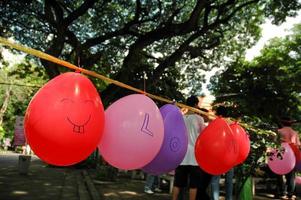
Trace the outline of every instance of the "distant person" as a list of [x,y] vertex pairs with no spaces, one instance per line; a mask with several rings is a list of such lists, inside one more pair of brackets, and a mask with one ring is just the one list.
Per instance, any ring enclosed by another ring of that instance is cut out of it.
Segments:
[[[187,187],[188,187],[189,191],[189,200],[196,200],[197,189],[201,181],[202,171],[196,162],[194,149],[196,140],[200,133],[205,127],[204,120],[201,116],[191,111],[189,111],[184,115],[184,119],[187,130],[188,136],[188,146],[186,154],[183,160],[180,165],[176,168],[175,173],[175,178],[174,185],[172,193],[172,200],[177,200],[179,196],[180,191]],[[195,96],[192,96],[187,99],[186,103],[188,106],[198,108],[199,99]]]
[[[295,190],[295,177],[296,177],[295,173],[296,173],[294,169],[292,171],[287,174],[277,176],[277,197],[283,199],[287,199],[292,200],[296,198],[294,194]],[[280,138],[281,142],[286,142],[290,144],[292,144],[300,148],[301,143],[300,142],[299,136],[297,131],[296,131],[291,127],[293,122],[290,118],[285,117],[280,120],[280,128],[277,130]],[[282,180],[285,176],[286,181]]]
[[5,138],[3,144],[5,152],[6,151],[11,147],[11,139],[9,138]]
[[[201,177],[199,185],[198,183],[197,195],[196,199],[199,200],[210,200],[210,196],[208,194],[208,188],[211,182],[212,176],[213,175],[209,174],[201,169]],[[204,108],[199,109],[205,113],[203,113],[200,115],[203,117],[205,126],[207,126],[211,120],[208,114],[209,114],[209,110],[205,108]],[[202,135],[202,132],[201,133]]]
[[[231,168],[225,175],[225,200],[232,200],[233,198],[233,182],[234,172],[234,168]],[[211,182],[211,199],[214,200],[219,200],[220,188],[220,175],[216,176],[213,176]],[[218,106],[216,110],[216,115],[220,117],[227,117],[228,115],[228,113],[226,107],[222,106]]]
[[160,177],[156,175],[147,174],[146,179],[145,185],[144,188],[144,192],[148,194],[154,194],[156,192],[161,192],[160,185]]
[[203,117],[205,126],[207,126],[211,120],[210,119],[209,114],[209,110],[205,108],[203,108],[199,109],[205,113],[200,115]]

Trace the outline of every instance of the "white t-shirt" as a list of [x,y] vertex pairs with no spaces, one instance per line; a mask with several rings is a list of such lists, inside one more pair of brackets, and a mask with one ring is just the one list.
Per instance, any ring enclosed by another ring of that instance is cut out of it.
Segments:
[[200,115],[194,114],[186,114],[188,115],[184,115],[184,119],[187,130],[188,138],[188,146],[186,154],[181,164],[182,165],[191,165],[196,166],[198,165],[195,158],[195,145],[197,138],[202,130],[205,128],[204,120]]

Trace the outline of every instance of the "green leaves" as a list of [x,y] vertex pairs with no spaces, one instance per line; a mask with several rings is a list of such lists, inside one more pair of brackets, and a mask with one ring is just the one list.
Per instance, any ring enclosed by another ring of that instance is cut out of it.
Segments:
[[[259,38],[260,32],[259,26],[263,21],[265,16],[272,18],[277,22],[282,22],[286,15],[293,15],[300,6],[299,0],[287,1],[283,0],[279,1],[251,0],[226,1],[222,0],[212,1],[191,0],[161,1],[84,1],[74,0],[32,1],[26,2],[14,0],[1,2],[0,11],[0,30],[4,30],[0,34],[10,35],[22,43],[73,63],[87,69],[93,69],[127,84],[134,85],[138,84],[140,72],[147,71],[153,71],[148,73],[149,79],[152,84],[149,91],[156,87],[158,78],[166,71],[174,71],[175,79],[182,83],[169,94],[172,99],[184,85],[190,93],[199,90],[204,80],[203,71],[222,66],[239,59],[245,50],[253,44]],[[47,72],[51,78],[66,70],[47,62],[41,61]],[[166,83],[171,88],[177,84],[166,79]],[[153,55],[161,55],[160,59]],[[108,97],[112,95],[107,92]]]
[[8,63],[4,64],[0,71],[0,109],[1,107],[0,120],[1,122],[0,127],[4,129],[0,132],[0,137],[1,139],[1,133],[3,137],[13,137],[14,130],[15,116],[18,115],[24,115],[28,104],[30,100],[37,91],[46,81],[46,76],[44,68],[37,66],[34,61],[26,58],[21,63],[13,66],[9,66]]
[[[284,38],[274,38],[269,44],[265,46],[260,55],[250,62],[246,61],[242,58],[228,65],[224,71],[212,78],[210,87],[216,97],[216,102],[221,102],[227,105],[228,109],[234,112],[231,116],[235,118],[240,118],[244,123],[248,124],[247,130],[250,136],[251,144],[251,151],[249,156],[245,163],[237,168],[236,172],[239,177],[248,177],[254,174],[256,168],[265,164],[266,147],[274,147],[280,144],[276,133],[278,126],[278,121],[281,116],[290,116],[296,119],[300,119],[301,109],[301,96],[300,61],[301,57],[300,44],[298,45],[301,35],[300,23],[292,34]],[[239,115],[235,115],[238,109]]]
[[222,94],[233,93],[238,95],[225,98],[218,98],[217,102],[228,101],[232,102],[239,107],[243,114],[250,116],[257,116],[266,121],[277,122],[277,118],[283,115],[298,116],[301,112],[300,107],[301,101],[300,92],[301,94],[300,83],[301,85],[300,72],[301,69],[299,64],[301,56],[300,51],[294,51],[292,55],[292,50],[296,48],[296,39],[301,37],[301,32],[296,32],[293,34],[283,39],[275,38],[261,51],[261,55],[256,58],[251,62],[247,62],[241,59],[234,63],[230,64],[220,77],[216,77],[213,81],[211,87],[216,95],[219,96]]

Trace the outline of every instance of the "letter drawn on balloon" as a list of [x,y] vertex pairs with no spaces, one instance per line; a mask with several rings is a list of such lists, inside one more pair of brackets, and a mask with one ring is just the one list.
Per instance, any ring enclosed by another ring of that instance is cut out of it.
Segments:
[[171,151],[176,152],[180,149],[181,146],[179,145],[181,144],[179,138],[177,137],[173,137],[172,139],[171,137],[170,143],[170,147]]
[[143,124],[141,128],[141,131],[153,137],[153,133],[149,130],[148,131],[149,118],[149,114],[147,113],[145,113]]

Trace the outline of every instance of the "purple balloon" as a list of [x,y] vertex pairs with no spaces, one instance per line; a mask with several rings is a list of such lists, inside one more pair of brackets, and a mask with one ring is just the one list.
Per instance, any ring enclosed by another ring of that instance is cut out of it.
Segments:
[[176,111],[181,112],[179,108],[176,106],[171,104],[167,104],[165,105],[160,108],[160,112],[162,116],[163,120],[165,118],[168,113],[172,111]]
[[185,124],[182,114],[179,108],[171,104],[167,104],[160,108],[160,111],[162,115],[164,123],[164,138],[163,143],[159,152],[151,162],[141,169],[146,172],[151,174],[156,175],[167,173],[175,169],[183,160],[187,150],[188,142],[187,130]]

